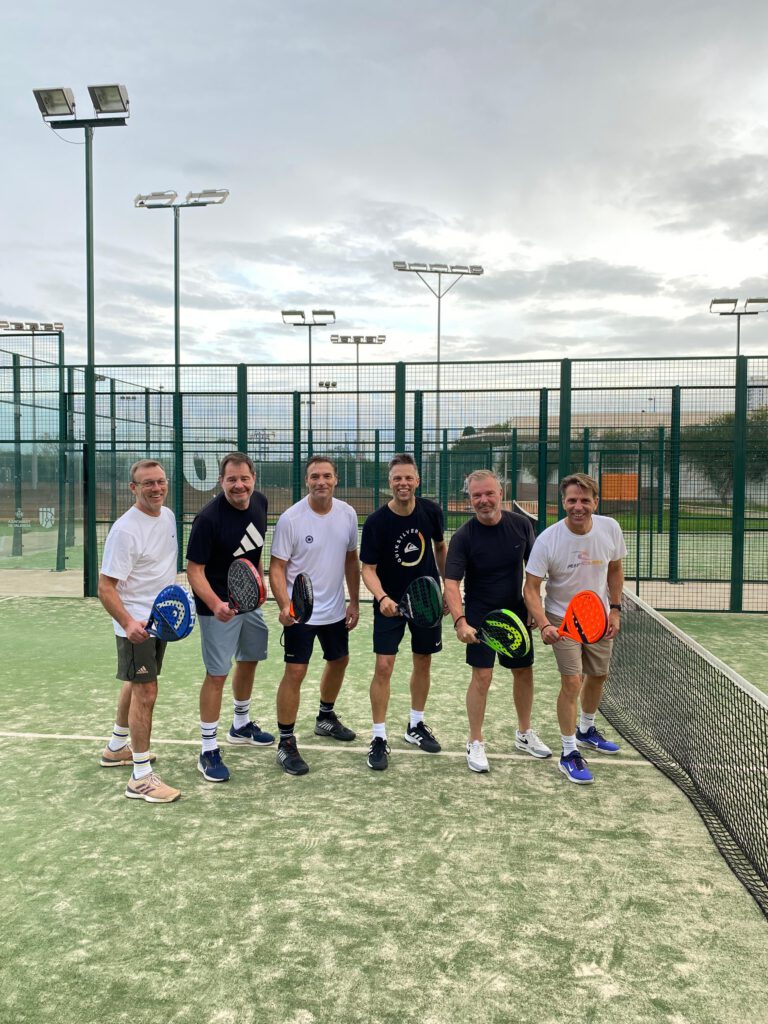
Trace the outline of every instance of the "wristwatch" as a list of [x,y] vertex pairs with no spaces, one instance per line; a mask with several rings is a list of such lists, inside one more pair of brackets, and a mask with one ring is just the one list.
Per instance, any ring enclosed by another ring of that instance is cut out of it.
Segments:
[[610,604],[609,606],[610,610],[616,610],[620,612],[622,611],[622,608],[621,604]]

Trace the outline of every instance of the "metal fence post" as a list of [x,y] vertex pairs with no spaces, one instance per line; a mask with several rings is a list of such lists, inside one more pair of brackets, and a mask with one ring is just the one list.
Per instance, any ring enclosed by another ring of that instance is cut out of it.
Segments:
[[114,378],[110,378],[109,408],[110,422],[110,525],[117,519],[117,436],[116,413],[116,383]]
[[66,489],[67,467],[67,393],[64,360],[64,339],[63,332],[58,333],[58,385],[59,389],[58,410],[58,458],[57,462],[58,508],[56,571],[63,571],[66,567]]
[[680,474],[681,390],[680,385],[672,387],[671,406],[670,439],[669,521],[669,562],[668,573],[670,582],[679,583],[679,526]]
[[657,531],[660,535],[663,531],[664,488],[665,458],[664,448],[665,446],[665,430],[664,426],[659,426],[658,431],[658,447],[657,488]]
[[293,396],[293,430],[292,489],[292,500],[294,504],[301,499],[301,466],[302,462],[301,453],[301,393],[294,391]]
[[518,432],[517,428],[513,428],[511,432],[511,440],[509,452],[510,460],[510,484],[511,500],[515,501],[517,497],[518,471]]
[[22,556],[23,550],[22,525],[20,521],[23,513],[22,498],[21,414],[21,388],[20,355],[15,353],[12,356],[13,398],[13,410],[14,452],[13,466],[14,490],[14,521],[11,556]]
[[442,443],[439,455],[440,459],[439,486],[439,503],[442,509],[447,509],[448,505],[448,429],[442,429]]
[[74,367],[70,366],[67,370],[67,420],[66,433],[68,454],[67,465],[67,509],[66,546],[71,547],[75,545],[75,474],[74,441],[75,437],[74,422],[75,391],[74,382]]
[[748,437],[747,422],[748,400],[748,361],[746,356],[740,355],[736,358],[733,455],[732,542],[730,595],[729,610],[733,612],[741,612],[743,608],[743,595],[745,539],[746,470]]
[[[397,361],[395,369],[395,452],[402,452],[405,448],[406,393],[406,363]],[[439,438],[435,442],[439,444]]]
[[374,433],[374,510],[378,508],[380,504],[380,430],[377,428]]
[[548,388],[541,388],[539,394],[539,419],[538,442],[538,530],[539,534],[547,526],[547,485],[548,463]]
[[583,442],[582,465],[582,472],[587,475],[589,475],[590,462],[590,429],[586,426],[583,430]]
[[[570,456],[572,391],[571,393],[572,369],[571,359],[561,359],[560,370],[559,430],[558,478],[560,480],[569,475],[571,468]],[[558,519],[563,518],[565,514],[562,503],[558,501]]]
[[247,391],[248,381],[247,365],[240,362],[237,366],[237,444],[238,450],[244,453],[248,453],[248,395]]
[[98,583],[97,519],[96,440],[96,376],[94,363],[90,362],[85,367],[84,380],[85,432],[84,459],[84,564],[84,588],[86,597],[97,597]]
[[173,392],[173,435],[174,457],[174,509],[176,521],[178,546],[177,568],[179,572],[183,570],[184,549],[184,483],[183,460],[183,420],[182,393],[177,389]]
[[[414,458],[420,474],[421,471],[423,448],[423,391],[416,391],[414,394],[414,409],[413,448]],[[417,489],[417,495],[421,495],[421,484]]]

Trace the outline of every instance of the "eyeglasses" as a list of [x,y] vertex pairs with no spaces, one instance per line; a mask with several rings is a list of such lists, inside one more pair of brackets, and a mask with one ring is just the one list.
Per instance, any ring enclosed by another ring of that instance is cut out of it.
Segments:
[[156,487],[160,487],[167,486],[168,482],[166,478],[162,478],[157,480],[147,480],[139,482],[135,481],[131,481],[132,484],[143,489],[150,489]]

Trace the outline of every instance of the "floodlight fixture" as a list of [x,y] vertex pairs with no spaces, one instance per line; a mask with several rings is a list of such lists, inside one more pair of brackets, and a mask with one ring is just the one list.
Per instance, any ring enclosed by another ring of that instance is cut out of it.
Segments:
[[120,84],[110,84],[106,85],[88,86],[88,91],[97,117],[104,114],[118,114],[126,117],[130,116],[130,104],[126,87]]
[[744,309],[745,313],[758,313],[768,311],[768,297],[757,297],[753,298],[748,298],[745,302]]
[[46,89],[34,89],[33,93],[41,113],[44,119],[55,117],[74,117],[76,113],[76,105],[73,92],[70,88],[48,88]]
[[185,205],[194,206],[219,205],[226,201],[230,193],[228,189],[206,189],[199,192],[188,192],[185,201]]
[[738,309],[740,299],[730,297],[726,298],[715,298],[710,301],[709,312],[721,316],[735,316],[737,328],[736,337],[736,357],[740,356],[740,324],[742,316],[752,316],[768,311],[768,298],[751,298],[746,300],[742,308]]
[[449,268],[447,264],[436,263],[434,264],[429,264],[428,267],[429,272],[434,273],[449,273]]
[[[312,328],[318,326],[325,326],[335,323],[336,315],[334,310],[324,309],[312,309],[311,314],[311,321],[304,310],[282,310],[282,320],[287,326],[306,327],[308,331],[308,395],[311,396],[313,390],[312,383]],[[308,451],[311,455],[312,421],[312,406],[310,397],[308,408]]]
[[427,272],[429,268],[427,263],[419,262],[415,262],[411,263],[408,263],[407,270],[415,272]]
[[335,311],[331,310],[312,310],[312,323],[316,325],[322,325],[326,326],[335,323],[336,318]]
[[135,207],[140,208],[163,208],[172,206],[178,197],[178,193],[174,190],[166,190],[161,192],[160,191],[137,195],[134,200]]
[[393,261],[393,268],[398,271],[404,271],[408,270],[406,261]]
[[15,333],[35,334],[36,333],[58,333],[63,331],[63,323],[57,322],[10,321],[6,320],[0,320],[0,330],[11,331]]
[[356,358],[356,487],[360,484],[360,462],[362,455],[360,441],[360,345],[383,344],[386,340],[386,335],[365,335],[361,333],[357,334],[331,335],[331,343],[336,344],[355,344]]
[[450,265],[450,272],[457,274],[470,274],[470,269],[468,265]]
[[304,311],[296,310],[284,310],[282,313],[282,319],[285,324],[296,326],[306,324],[306,317]]
[[711,313],[722,315],[735,315],[739,300],[738,298],[715,298],[711,300],[709,309]]

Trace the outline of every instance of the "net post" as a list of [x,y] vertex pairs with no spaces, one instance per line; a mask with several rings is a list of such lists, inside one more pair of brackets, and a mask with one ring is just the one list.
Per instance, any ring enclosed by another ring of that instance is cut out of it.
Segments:
[[543,531],[547,525],[547,492],[548,434],[548,388],[541,388],[539,392],[539,420],[538,443],[538,532]]
[[[559,432],[558,478],[563,479],[571,472],[571,453],[570,449],[571,431],[572,383],[572,363],[569,358],[561,359],[560,370]],[[565,514],[562,504],[558,501],[558,519],[563,518]]]
[[[406,388],[406,364],[400,361],[396,363],[395,372],[395,452],[402,452],[405,447]],[[439,445],[439,437],[435,441]]]
[[301,494],[301,393],[294,390],[292,398],[293,410],[293,432],[292,445],[293,449],[292,484],[292,500],[294,504],[300,500]]
[[237,366],[237,447],[240,452],[248,453],[248,377],[246,364],[240,362]]
[[679,582],[678,548],[679,532],[679,498],[680,476],[680,441],[681,419],[681,387],[677,385],[672,387],[671,404],[670,448],[669,497],[669,557],[668,574],[670,582],[675,583]]
[[748,395],[748,358],[740,354],[736,359],[733,454],[732,542],[729,611],[741,613],[743,606],[744,557],[745,545],[746,465],[748,436],[747,425]]
[[[414,407],[413,450],[414,458],[420,474],[421,468],[423,450],[423,391],[416,391],[414,394]],[[421,496],[421,483],[416,491],[417,496]]]

